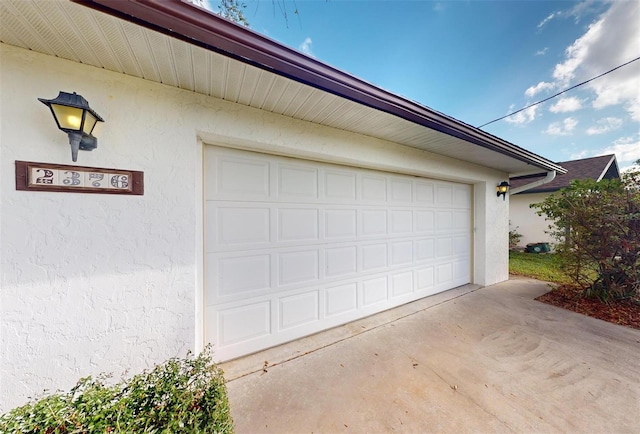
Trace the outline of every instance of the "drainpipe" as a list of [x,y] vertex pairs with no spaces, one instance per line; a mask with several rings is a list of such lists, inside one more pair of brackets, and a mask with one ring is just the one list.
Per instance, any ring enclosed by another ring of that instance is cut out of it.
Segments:
[[513,195],[539,186],[550,182],[554,180],[556,176],[556,170],[552,170],[547,172],[546,177],[537,181],[516,188],[510,189],[509,194]]

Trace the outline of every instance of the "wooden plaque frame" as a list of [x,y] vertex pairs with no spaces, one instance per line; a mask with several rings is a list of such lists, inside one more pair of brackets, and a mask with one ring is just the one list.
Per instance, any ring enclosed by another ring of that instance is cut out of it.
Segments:
[[15,161],[16,190],[33,191],[43,191],[73,193],[73,192],[107,194],[144,195],[144,173],[140,171],[101,168],[21,161]]

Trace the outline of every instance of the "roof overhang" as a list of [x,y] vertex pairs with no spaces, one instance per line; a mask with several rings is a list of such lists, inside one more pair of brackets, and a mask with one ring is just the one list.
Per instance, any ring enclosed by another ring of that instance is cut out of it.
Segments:
[[554,170],[565,173],[562,167],[547,159],[490,134],[417,103],[377,87],[183,0],[81,0],[45,2],[34,0],[3,0],[0,4],[0,40],[9,44],[181,88],[303,120],[387,140],[517,175]]

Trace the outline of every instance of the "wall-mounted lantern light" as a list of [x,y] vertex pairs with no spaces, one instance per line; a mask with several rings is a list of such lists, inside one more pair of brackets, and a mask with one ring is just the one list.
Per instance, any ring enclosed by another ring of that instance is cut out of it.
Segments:
[[49,107],[53,115],[59,129],[67,133],[69,138],[72,154],[72,161],[77,162],[78,149],[90,151],[97,147],[97,138],[91,135],[94,128],[98,121],[105,122],[89,105],[86,99],[75,93],[72,94],[60,91],[56,99],[48,100],[39,97],[38,100]]
[[496,187],[497,193],[497,197],[503,196],[503,200],[505,200],[507,192],[508,192],[510,185],[507,181],[503,181]]

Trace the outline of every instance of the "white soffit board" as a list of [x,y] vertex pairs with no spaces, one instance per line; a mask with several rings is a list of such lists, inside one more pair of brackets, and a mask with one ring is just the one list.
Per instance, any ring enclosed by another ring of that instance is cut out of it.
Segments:
[[346,99],[207,50],[137,25],[65,0],[1,0],[0,5],[0,41],[12,45],[179,88],[327,126],[398,143],[511,173],[525,173],[541,171],[529,164],[385,113],[364,106]]
[[217,147],[207,145],[205,186],[205,339],[213,345],[216,360],[229,360],[471,282],[472,187],[468,185],[410,176]]

